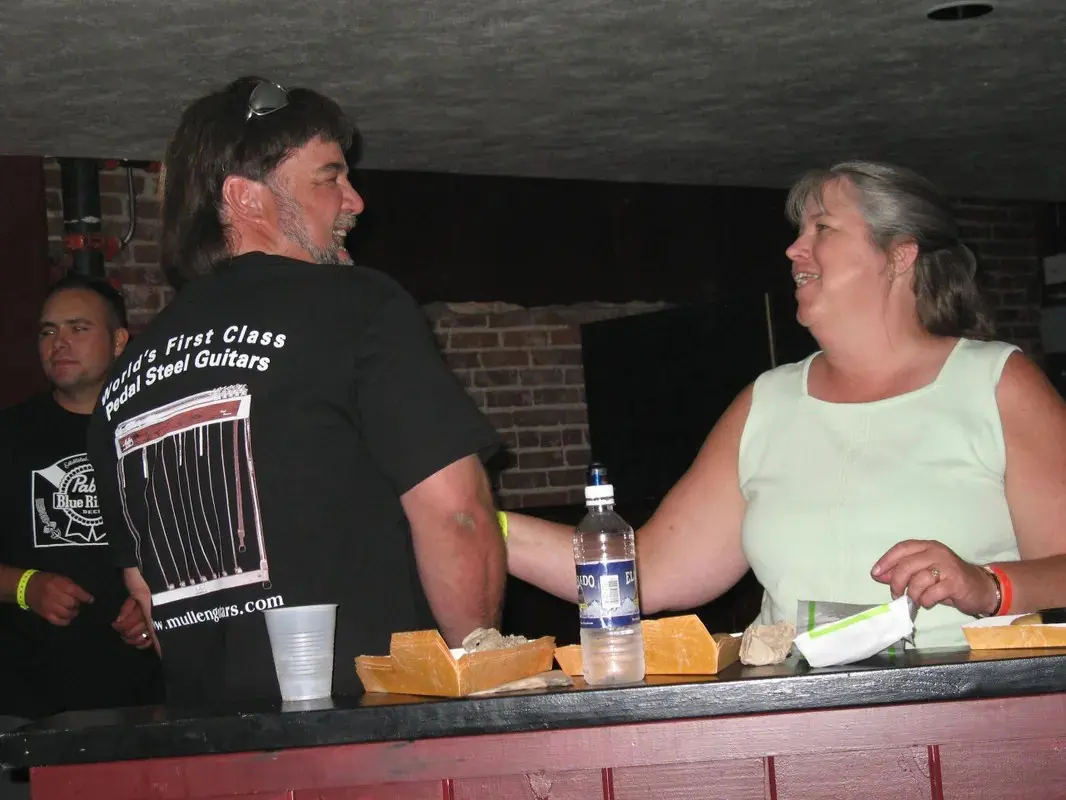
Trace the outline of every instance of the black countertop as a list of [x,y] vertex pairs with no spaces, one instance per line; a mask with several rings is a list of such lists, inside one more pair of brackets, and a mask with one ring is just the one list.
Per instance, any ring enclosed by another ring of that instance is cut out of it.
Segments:
[[745,667],[735,663],[714,678],[651,677],[639,686],[591,689],[581,684],[569,689],[456,699],[424,698],[393,695],[370,695],[304,703],[189,710],[156,707],[61,714],[0,736],[0,765],[19,767],[286,749],[327,745],[584,727],[730,715],[1037,694],[1066,691],[1066,649],[997,651],[910,651],[895,660],[873,659],[846,667],[813,669],[796,657],[773,667]]

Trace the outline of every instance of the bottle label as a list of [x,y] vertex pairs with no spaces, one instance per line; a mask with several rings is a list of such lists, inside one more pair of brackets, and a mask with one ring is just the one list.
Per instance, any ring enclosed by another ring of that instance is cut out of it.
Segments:
[[635,560],[630,559],[577,564],[579,619],[581,628],[610,628],[632,625],[640,623],[639,598]]

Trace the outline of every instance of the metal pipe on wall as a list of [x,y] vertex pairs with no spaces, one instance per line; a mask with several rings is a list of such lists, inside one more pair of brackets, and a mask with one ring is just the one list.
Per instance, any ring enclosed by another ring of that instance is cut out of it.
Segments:
[[72,258],[71,272],[93,277],[106,278],[105,262],[110,245],[107,237],[103,236],[99,176],[99,166],[96,160],[84,158],[60,158],[64,232],[64,243]]

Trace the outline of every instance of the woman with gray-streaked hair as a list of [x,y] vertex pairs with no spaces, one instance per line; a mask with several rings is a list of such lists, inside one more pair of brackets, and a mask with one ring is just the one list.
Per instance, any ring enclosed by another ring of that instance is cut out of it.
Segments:
[[[803,361],[766,372],[737,397],[715,426],[693,464],[636,537],[643,613],[700,606],[727,591],[751,566],[765,590],[760,622],[795,621],[798,601],[819,600],[873,605],[906,593],[924,610],[917,613],[914,642],[919,648],[966,645],[961,626],[976,616],[1024,612],[1066,604],[1066,406],[1039,369],[1012,345],[995,341],[975,280],[975,257],[961,241],[947,202],[929,182],[909,170],[881,163],[849,162],[806,174],[789,193],[786,212],[800,230],[789,250],[800,320],[822,348]],[[509,567],[514,574],[562,597],[575,598],[569,529],[513,513],[508,518]]]

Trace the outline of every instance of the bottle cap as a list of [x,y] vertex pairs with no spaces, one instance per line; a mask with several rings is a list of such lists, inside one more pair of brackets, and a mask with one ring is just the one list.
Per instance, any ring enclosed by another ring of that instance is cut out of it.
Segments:
[[613,500],[614,494],[614,487],[610,484],[603,484],[599,485],[590,485],[585,487],[585,497],[587,501],[606,500]]

